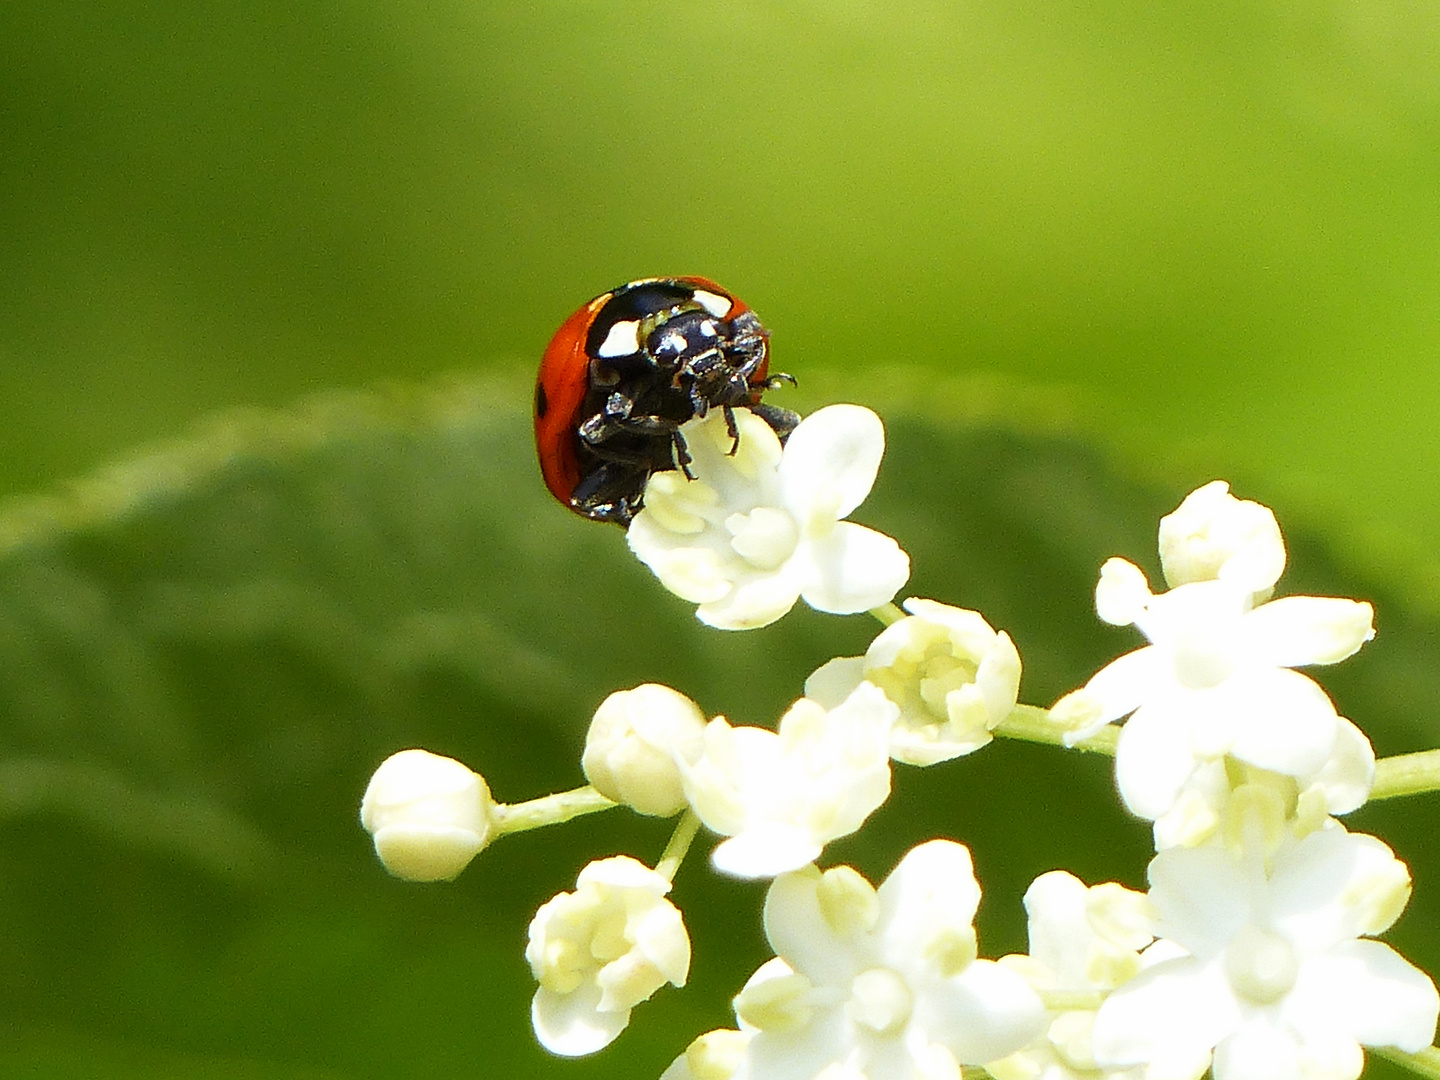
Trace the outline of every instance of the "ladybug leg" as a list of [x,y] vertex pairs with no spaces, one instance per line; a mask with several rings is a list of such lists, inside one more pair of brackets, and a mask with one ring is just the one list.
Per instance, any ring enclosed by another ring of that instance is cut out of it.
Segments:
[[727,456],[734,456],[738,450],[740,435],[733,406],[727,404],[723,406],[723,411],[727,433],[731,438],[732,444]]
[[624,394],[617,391],[609,395],[599,411],[584,421],[578,428],[578,433],[582,440],[593,446],[604,442],[619,432],[625,430],[634,408],[634,402]]
[[748,408],[767,423],[775,432],[783,444],[794,429],[800,423],[801,417],[795,412],[768,404],[756,402]]
[[696,477],[689,468],[693,461],[693,456],[689,453],[687,442],[677,426],[671,432],[671,437],[675,463],[688,480],[694,481]]
[[640,505],[639,491],[649,470],[642,465],[616,462],[606,462],[595,469],[578,484],[570,500],[573,507],[593,520],[608,521],[627,527]]
[[635,401],[617,392],[610,395],[601,411],[585,420],[577,430],[581,439],[592,448],[598,448],[617,435],[660,436],[668,440],[678,424],[675,420],[645,412],[635,413]]
[[[632,445],[622,448],[609,443],[589,447],[590,453],[601,462],[607,465],[627,466],[647,473],[656,469],[669,467],[668,462],[664,462],[664,455],[658,455],[655,450],[647,446],[636,446]],[[668,444],[664,450],[669,451]],[[657,462],[657,455],[661,459]]]

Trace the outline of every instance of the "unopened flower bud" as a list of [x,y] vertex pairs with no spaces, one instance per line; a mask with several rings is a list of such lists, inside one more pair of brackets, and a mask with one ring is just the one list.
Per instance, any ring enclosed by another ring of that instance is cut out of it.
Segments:
[[1285,565],[1285,550],[1280,530],[1272,511],[1261,504],[1233,497],[1226,482],[1216,480],[1192,492],[1175,511],[1160,520],[1159,549],[1166,581],[1173,587],[1192,582],[1221,579],[1232,581],[1253,593],[1266,593],[1276,583]]
[[408,749],[392,755],[374,772],[361,803],[361,825],[372,835],[377,855],[390,873],[405,880],[425,882],[454,879],[491,839],[494,805],[486,781],[459,761],[419,749]]
[[687,805],[674,755],[698,757],[702,749],[705,718],[697,704],[673,689],[659,684],[643,684],[635,689],[613,693],[598,707],[587,735],[581,766],[588,780],[604,797],[630,806],[642,814],[669,818]]

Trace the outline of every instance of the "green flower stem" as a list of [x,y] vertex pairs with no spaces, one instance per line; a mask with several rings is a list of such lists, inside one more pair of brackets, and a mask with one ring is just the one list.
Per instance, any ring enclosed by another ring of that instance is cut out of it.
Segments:
[[869,610],[869,614],[873,616],[885,626],[890,626],[906,617],[906,613],[898,606],[892,602]]
[[655,871],[668,880],[673,881],[675,875],[697,833],[701,821],[693,810],[687,809],[678,822],[666,847],[655,867]]
[[1389,1047],[1369,1048],[1371,1052],[1392,1062],[1422,1077],[1440,1080],[1440,1048],[1432,1046],[1413,1054]]
[[[1048,710],[1033,706],[1017,705],[993,732],[998,736],[1062,746],[1068,729],[1050,719]],[[1114,724],[1103,727],[1099,732],[1075,743],[1074,749],[1114,756],[1119,730]]]
[[1377,761],[1374,785],[1369,797],[1373,800],[1440,790],[1440,749],[1395,756]]
[[492,816],[496,837],[561,823],[580,816],[609,809],[618,805],[600,794],[591,785],[517,804],[496,804]]

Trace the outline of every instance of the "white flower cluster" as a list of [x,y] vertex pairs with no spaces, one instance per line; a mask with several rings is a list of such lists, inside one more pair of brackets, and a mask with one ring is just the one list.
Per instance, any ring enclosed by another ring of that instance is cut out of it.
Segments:
[[1362,1046],[1391,1046],[1415,1053],[1433,1039],[1440,1002],[1433,982],[1383,943],[1363,939],[1383,931],[1399,916],[1409,895],[1409,872],[1384,844],[1372,837],[1349,834],[1338,826],[1286,841],[1269,857],[1220,845],[1162,851],[1148,868],[1157,940],[1142,956],[1145,970],[1112,991],[1094,1018],[1092,1055],[1108,1066],[1145,1065],[1146,1075],[1196,1079],[1212,1066],[1216,1080],[1259,1078],[1357,1077],[1363,1067]]
[[[1347,832],[1334,817],[1359,807],[1369,795],[1376,762],[1368,740],[1296,666],[1336,663],[1374,637],[1371,605],[1344,599],[1303,596],[1270,599],[1285,564],[1283,538],[1270,510],[1237,498],[1218,480],[1195,491],[1160,526],[1160,554],[1169,591],[1153,595],[1140,568],[1117,558],[1105,563],[1096,592],[1097,611],[1107,623],[1137,626],[1150,644],[1113,662],[1052,709],[1074,741],[1128,714],[1116,747],[1116,783],[1127,808],[1153,823],[1158,854],[1148,868],[1150,920],[1131,924],[1156,940],[1125,960],[1131,975],[1102,985],[1069,962],[1069,988],[1098,987],[1108,992],[1097,1009],[1057,1015],[1039,1059],[1064,1068],[1049,1075],[1077,1078],[1096,1068],[1111,1076],[1194,1080],[1212,1069],[1216,1080],[1352,1080],[1363,1070],[1363,1045],[1419,1051],[1434,1037],[1440,999],[1430,978],[1370,937],[1387,929],[1405,907],[1410,887],[1408,870],[1380,840]],[[1074,887],[1052,886],[1029,897],[1033,959],[1056,954],[1054,928],[1075,915]],[[1073,946],[1086,936],[1077,927],[1067,935]]]
[[959,1077],[959,1066],[998,1060],[1036,1038],[1043,1030],[1045,1013],[1039,997],[1022,976],[995,962],[978,959],[973,920],[981,894],[966,847],[948,840],[934,840],[912,848],[878,890],[848,865],[821,871],[812,866],[775,878],[766,897],[764,916],[766,936],[777,955],[757,970],[733,1002],[741,1028],[727,1045],[726,1073],[698,1070],[693,1049],[676,1061],[661,1080],[725,1075],[737,1080],[810,1080],[817,1077],[929,1078]]
[[764,907],[764,932],[774,952],[733,999],[736,1027],[700,1035],[661,1080],[958,1080],[963,1066],[982,1066],[997,1080],[1197,1080],[1209,1069],[1217,1080],[1355,1080],[1369,1046],[1418,1052],[1433,1039],[1440,1002],[1431,979],[1373,938],[1395,922],[1410,895],[1409,869],[1378,839],[1349,832],[1336,820],[1369,798],[1376,762],[1368,740],[1297,667],[1340,662],[1374,636],[1370,605],[1326,596],[1272,597],[1287,557],[1275,515],[1216,482],[1196,490],[1160,524],[1160,559],[1168,590],[1156,594],[1137,565],[1113,558],[1102,567],[1095,606],[1106,623],[1136,626],[1149,643],[1111,663],[1048,712],[1049,738],[1073,744],[1120,720],[1115,777],[1125,806],[1152,826],[1156,849],[1145,894],[1111,883],[1088,886],[1064,870],[1041,874],[1026,892],[1030,953],[981,960],[973,924],[981,894],[967,847],[943,838],[915,846],[877,889],[851,866],[818,866],[829,842],[856,832],[890,795],[893,762],[929,767],[982,749],[1016,715],[1022,667],[1014,642],[977,613],[918,598],[890,604],[909,574],[909,559],[890,538],[845,520],[871,490],[883,451],[883,427],[869,410],[833,405],[799,424],[785,445],[749,411],[737,410],[738,444],[717,412],[684,428],[694,474],[657,473],[629,532],[630,548],[709,625],[729,630],[767,625],[803,598],[822,612],[873,612],[887,623],[862,656],[837,658],[817,669],[774,728],[731,725],[671,688],[651,683],[610,695],[594,714],[581,762],[591,787],[512,808],[493,805],[483,781],[457,762],[410,750],[380,767],[361,814],[391,872],[421,881],[453,877],[494,836],[619,803],[650,816],[680,816],[671,844],[653,868],[625,855],[595,860],[533,917],[526,956],[537,982],[531,1017],[540,1042],[562,1056],[592,1053],[616,1039],[641,1001],[689,976],[690,941],[670,883],[700,824],[719,837],[710,861],[723,874],[770,881]]

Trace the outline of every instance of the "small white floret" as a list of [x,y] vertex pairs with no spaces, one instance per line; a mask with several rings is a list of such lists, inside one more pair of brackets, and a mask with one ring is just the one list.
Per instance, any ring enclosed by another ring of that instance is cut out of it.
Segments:
[[733,727],[719,717],[705,728],[702,753],[679,761],[683,787],[690,806],[709,829],[729,838],[716,847],[711,859],[719,870],[740,877],[770,877],[813,861],[829,841],[853,833],[888,796],[890,789],[889,736],[897,711],[880,690],[867,684],[830,712],[803,697],[782,718],[777,731],[751,727]]
[[992,741],[992,731],[1016,708],[1021,672],[1020,656],[1008,635],[994,630],[979,613],[913,597],[903,603],[908,615],[884,629],[872,642],[864,658],[837,658],[813,673],[805,686],[807,696],[828,706],[840,703],[863,681],[879,687],[901,710],[891,733],[891,757],[900,762],[927,766],[972,752]]
[[888,603],[909,576],[909,558],[890,537],[844,520],[864,500],[873,485],[884,449],[884,429],[874,412],[853,405],[835,405],[818,411],[795,428],[782,451],[778,437],[764,421],[747,409],[733,410],[740,437],[737,445],[719,409],[681,428],[691,455],[690,479],[677,470],[655,473],[647,484],[644,507],[627,532],[630,548],[671,592],[698,605],[697,616],[706,624],[728,630],[765,626],[783,616],[801,596],[817,610],[840,614],[861,612]]
[[[1024,895],[1029,931],[1029,956],[1004,957],[1000,962],[1023,976],[1038,990],[1082,995],[1085,991],[1108,991],[1130,980],[1144,966],[1140,951],[1153,941],[1155,913],[1146,896],[1112,882],[1090,887],[1065,871],[1052,871],[1037,878]],[[1144,1069],[1131,1066],[1101,1070],[1091,1048],[1096,1009],[1051,1010],[1045,1032],[1034,1043],[1002,1061],[987,1064],[988,1071],[999,1080],[1083,1080],[1142,1080]]]
[[576,891],[559,894],[541,906],[530,924],[526,958],[539,985],[532,1002],[532,1021],[539,1042],[553,1052],[568,1057],[597,1052],[615,1039],[628,1023],[631,1010],[666,983],[683,987],[688,974],[691,945],[679,911],[665,897],[671,882],[627,855],[590,862],[578,875]]
[[698,1036],[661,1076],[659,1080],[731,1080],[743,1062],[745,1050],[753,1033],[746,1030],[717,1029]]
[[362,800],[360,815],[362,826],[372,835],[377,854],[391,875],[413,881],[428,882],[454,879],[490,840],[493,828],[494,803],[484,779],[458,761],[419,749],[409,749],[390,756],[374,773]]
[[733,1080],[770,1080],[775,1077],[874,1078],[958,1077],[960,1068],[1005,1057],[1040,1034],[1045,1016],[1038,996],[1021,976],[994,962],[977,959],[973,920],[980,894],[966,847],[937,839],[913,848],[877,890],[847,866],[821,872],[812,866],[776,878],[765,902],[765,934],[778,955],[754,974],[734,1003],[741,1026],[752,1030]]
[[1193,493],[1161,526],[1161,548],[1172,589],[1155,595],[1139,568],[1120,558],[1106,562],[1096,592],[1096,608],[1104,621],[1139,628],[1150,644],[1114,660],[1051,712],[1070,729],[1065,738],[1071,744],[1128,715],[1115,752],[1117,784],[1128,809],[1157,823],[1157,842],[1190,844],[1205,838],[1220,824],[1227,760],[1288,777],[1330,799],[1329,814],[1355,808],[1368,792],[1367,750],[1316,682],[1292,668],[1342,661],[1374,636],[1372,606],[1341,598],[1294,596],[1264,602],[1284,564],[1283,543],[1268,508],[1234,499],[1218,481]]
[[1320,1076],[1351,1080],[1363,1069],[1362,1047],[1395,1047],[1413,1054],[1434,1039],[1440,997],[1431,979],[1382,943],[1364,939],[1393,921],[1409,893],[1409,873],[1382,842],[1332,826],[1284,844],[1267,859],[1215,845],[1161,852],[1150,864],[1150,894],[1162,939],[1151,950],[1163,957],[1113,992],[1097,1012],[1093,1043],[1096,1059],[1105,1068],[1145,1065],[1151,1073],[1173,1074],[1177,1063],[1212,1057],[1215,1080]]

